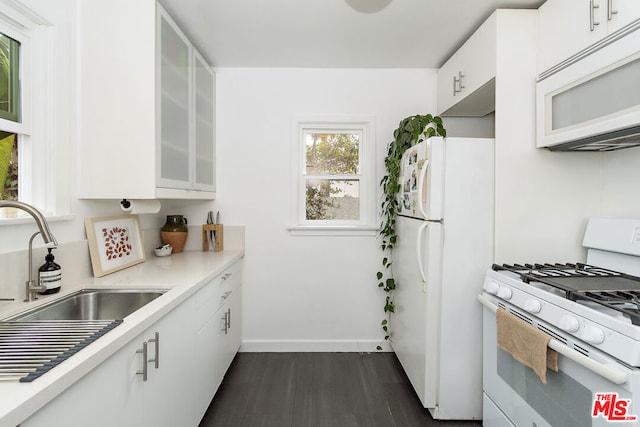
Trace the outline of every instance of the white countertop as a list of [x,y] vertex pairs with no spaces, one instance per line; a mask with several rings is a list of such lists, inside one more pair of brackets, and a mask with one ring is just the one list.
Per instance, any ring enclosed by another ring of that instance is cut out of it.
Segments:
[[63,290],[58,294],[41,298],[34,302],[4,302],[0,304],[0,318],[5,318],[61,297],[82,288],[148,288],[171,289],[163,295],[125,318],[123,323],[31,383],[7,382],[0,382],[0,427],[14,427],[26,419],[165,315],[196,292],[201,287],[224,270],[243,255],[243,251],[233,250],[220,252],[201,252],[191,251],[160,258],[155,256],[142,263],[100,278],[92,278],[83,283],[73,286],[63,285]]

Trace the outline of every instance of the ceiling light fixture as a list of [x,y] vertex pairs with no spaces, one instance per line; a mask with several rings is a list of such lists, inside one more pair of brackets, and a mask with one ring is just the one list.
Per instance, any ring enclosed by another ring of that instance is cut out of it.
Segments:
[[345,0],[348,5],[355,10],[362,13],[375,13],[380,11],[387,7],[391,2],[391,0]]

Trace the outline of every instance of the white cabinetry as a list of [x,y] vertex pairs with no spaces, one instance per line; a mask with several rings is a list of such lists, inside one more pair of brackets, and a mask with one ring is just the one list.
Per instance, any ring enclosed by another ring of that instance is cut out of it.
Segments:
[[197,426],[210,403],[240,346],[241,286],[241,263],[237,261],[201,288],[196,293],[138,336],[20,425],[24,427],[48,427],[54,424],[69,427],[121,427]]
[[[55,424],[70,427],[108,427],[119,426],[128,427],[169,425],[174,426],[195,426],[199,421],[192,397],[186,390],[191,390],[197,375],[196,366],[188,362],[195,350],[194,321],[195,298],[191,298],[179,306],[100,365],[23,423],[22,427],[47,427]],[[145,344],[147,354],[146,361],[142,350]],[[146,381],[142,374],[146,368]]]
[[159,63],[157,74],[159,82],[159,110],[160,108],[157,160],[159,168],[157,180],[160,187],[189,189],[190,185],[190,154],[192,150],[190,138],[190,124],[192,73],[191,61],[192,47],[189,41],[169,17],[159,8],[158,15]]
[[198,378],[195,386],[198,391],[195,397],[199,416],[203,415],[222,381],[224,375],[232,361],[240,346],[240,320],[241,316],[240,291],[241,281],[239,264],[236,264],[203,287],[196,295],[196,314],[198,330],[196,336],[196,365],[200,367]]
[[640,18],[640,1],[634,0],[547,0],[539,9],[539,33],[538,74],[556,65],[582,50],[628,25]]
[[215,74],[202,56],[195,50],[194,55],[195,108],[194,121],[194,162],[194,181],[196,190],[215,191],[215,170],[216,166],[215,147]]
[[21,427],[48,427],[54,425],[63,425],[67,427],[82,427],[143,426],[144,422],[142,386],[135,376],[135,371],[139,364],[139,357],[136,353],[137,343],[130,343],[68,389],[28,419],[20,424]]
[[438,71],[438,89],[437,110],[439,115],[446,116],[483,116],[493,111],[495,102],[496,48],[497,22],[497,13],[493,13],[465,43]]
[[[141,381],[144,389],[144,425],[148,427],[161,426],[196,426],[200,420],[196,412],[196,407],[191,394],[184,391],[191,389],[199,374],[198,366],[189,362],[192,358],[195,351],[195,337],[193,333],[195,329],[195,298],[190,298],[150,328],[136,340],[139,346],[147,342],[147,357],[146,366],[148,370],[147,381]],[[144,354],[139,359],[139,369],[145,365]]]
[[153,0],[99,0],[80,4],[80,63],[81,133],[79,194],[81,198],[118,199],[151,199],[160,198],[215,199],[214,126],[214,103],[215,78],[211,68],[162,7]]

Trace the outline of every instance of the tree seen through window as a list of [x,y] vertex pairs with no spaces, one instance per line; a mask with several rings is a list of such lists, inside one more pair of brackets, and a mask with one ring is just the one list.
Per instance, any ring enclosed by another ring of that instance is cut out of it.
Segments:
[[305,173],[306,209],[306,220],[360,220],[360,145],[361,133],[317,133],[309,132],[305,134],[306,152]]

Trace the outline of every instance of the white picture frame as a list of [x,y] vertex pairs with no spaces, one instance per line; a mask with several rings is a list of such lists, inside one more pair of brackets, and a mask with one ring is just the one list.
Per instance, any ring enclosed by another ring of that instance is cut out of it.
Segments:
[[94,276],[100,277],[146,261],[138,215],[124,215],[120,216],[85,218],[85,226]]

